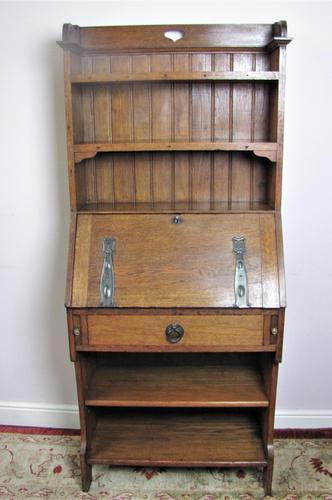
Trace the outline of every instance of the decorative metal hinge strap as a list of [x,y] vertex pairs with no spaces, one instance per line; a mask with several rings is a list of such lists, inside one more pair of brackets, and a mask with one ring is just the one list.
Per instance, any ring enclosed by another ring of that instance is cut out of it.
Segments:
[[110,237],[106,237],[103,241],[103,248],[104,260],[100,284],[100,296],[101,306],[108,307],[114,307],[114,289],[115,287],[114,278],[113,255],[115,251],[115,238]]
[[246,240],[243,236],[241,236],[232,238],[233,244],[233,252],[236,256],[235,271],[234,287],[235,293],[235,307],[248,307],[249,305],[247,272],[244,260],[244,255],[246,250],[245,246]]

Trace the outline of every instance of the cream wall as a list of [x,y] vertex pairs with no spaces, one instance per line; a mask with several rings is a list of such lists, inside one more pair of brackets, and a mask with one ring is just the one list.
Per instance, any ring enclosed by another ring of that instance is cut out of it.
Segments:
[[0,2],[1,73],[0,84],[1,113],[0,126],[1,150],[0,223],[0,290],[1,334],[0,369],[0,422],[26,425],[77,426],[76,395],[73,370],[68,354],[64,301],[69,212],[67,183],[63,85],[62,74],[62,50],[54,43],[60,36],[63,22],[84,25],[195,23],[259,23],[287,19],[290,33],[295,39],[288,49],[288,60],[283,198],[283,219],[288,302],[283,362],[281,366],[277,406],[277,426],[332,426],[332,323],[330,315],[332,308],[332,279],[330,259],[332,255],[331,193],[332,177],[331,144],[331,116],[332,58],[330,41],[332,6],[331,2],[211,2],[133,1],[124,0],[103,2]]

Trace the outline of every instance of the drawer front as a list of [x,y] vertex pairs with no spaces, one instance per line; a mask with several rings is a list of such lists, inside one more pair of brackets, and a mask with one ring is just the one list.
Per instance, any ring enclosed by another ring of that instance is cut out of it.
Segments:
[[88,331],[88,341],[90,345],[147,347],[152,346],[169,347],[173,345],[182,346],[187,348],[201,346],[211,347],[232,345],[236,346],[263,345],[263,316],[257,315],[209,315],[205,316],[193,315],[157,315],[153,316],[135,315],[88,315],[87,321]]

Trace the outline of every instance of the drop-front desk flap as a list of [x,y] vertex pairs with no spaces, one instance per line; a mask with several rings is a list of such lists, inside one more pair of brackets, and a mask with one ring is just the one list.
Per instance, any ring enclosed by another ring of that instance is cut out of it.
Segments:
[[77,216],[71,286],[67,306],[74,308],[96,307],[141,308],[276,308],[284,306],[279,284],[280,271],[278,261],[280,244],[274,213],[266,214],[195,214],[109,215],[81,214]]

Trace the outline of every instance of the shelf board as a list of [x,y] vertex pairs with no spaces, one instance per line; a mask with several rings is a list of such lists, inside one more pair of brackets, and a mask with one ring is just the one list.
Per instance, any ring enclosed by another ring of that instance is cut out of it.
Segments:
[[237,71],[215,72],[204,72],[155,72],[133,73],[101,73],[79,74],[75,74],[71,76],[71,83],[82,83],[88,84],[93,83],[132,82],[157,81],[213,81],[275,81],[279,80],[279,72],[275,71]]
[[266,157],[272,161],[276,161],[276,155],[278,147],[278,143],[274,142],[223,142],[217,141],[213,142],[209,141],[190,142],[132,142],[110,143],[77,143],[73,145],[73,149],[75,156],[75,162],[78,163],[85,159],[92,158],[98,153],[113,152],[142,152],[165,151],[251,151],[258,156],[262,156]]
[[96,369],[90,382],[85,404],[89,406],[121,406],[144,407],[267,407],[269,403],[265,392],[261,375],[257,367],[253,365],[237,364],[213,366],[132,366],[120,367],[105,365],[100,366]]
[[220,467],[235,466],[248,467],[265,466],[266,462],[260,430],[255,415],[245,412],[205,410],[142,410],[113,410],[96,412],[97,421],[95,431],[92,435],[90,450],[88,456],[88,463],[102,463],[114,465],[161,466],[193,467],[197,466]]
[[155,213],[223,213],[235,212],[242,213],[244,212],[259,213],[269,211],[273,211],[273,209],[269,204],[260,202],[208,202],[136,202],[138,203],[126,202],[108,203],[89,203],[79,208],[78,213],[107,213],[111,214],[115,213],[119,214],[134,213],[148,214]]

